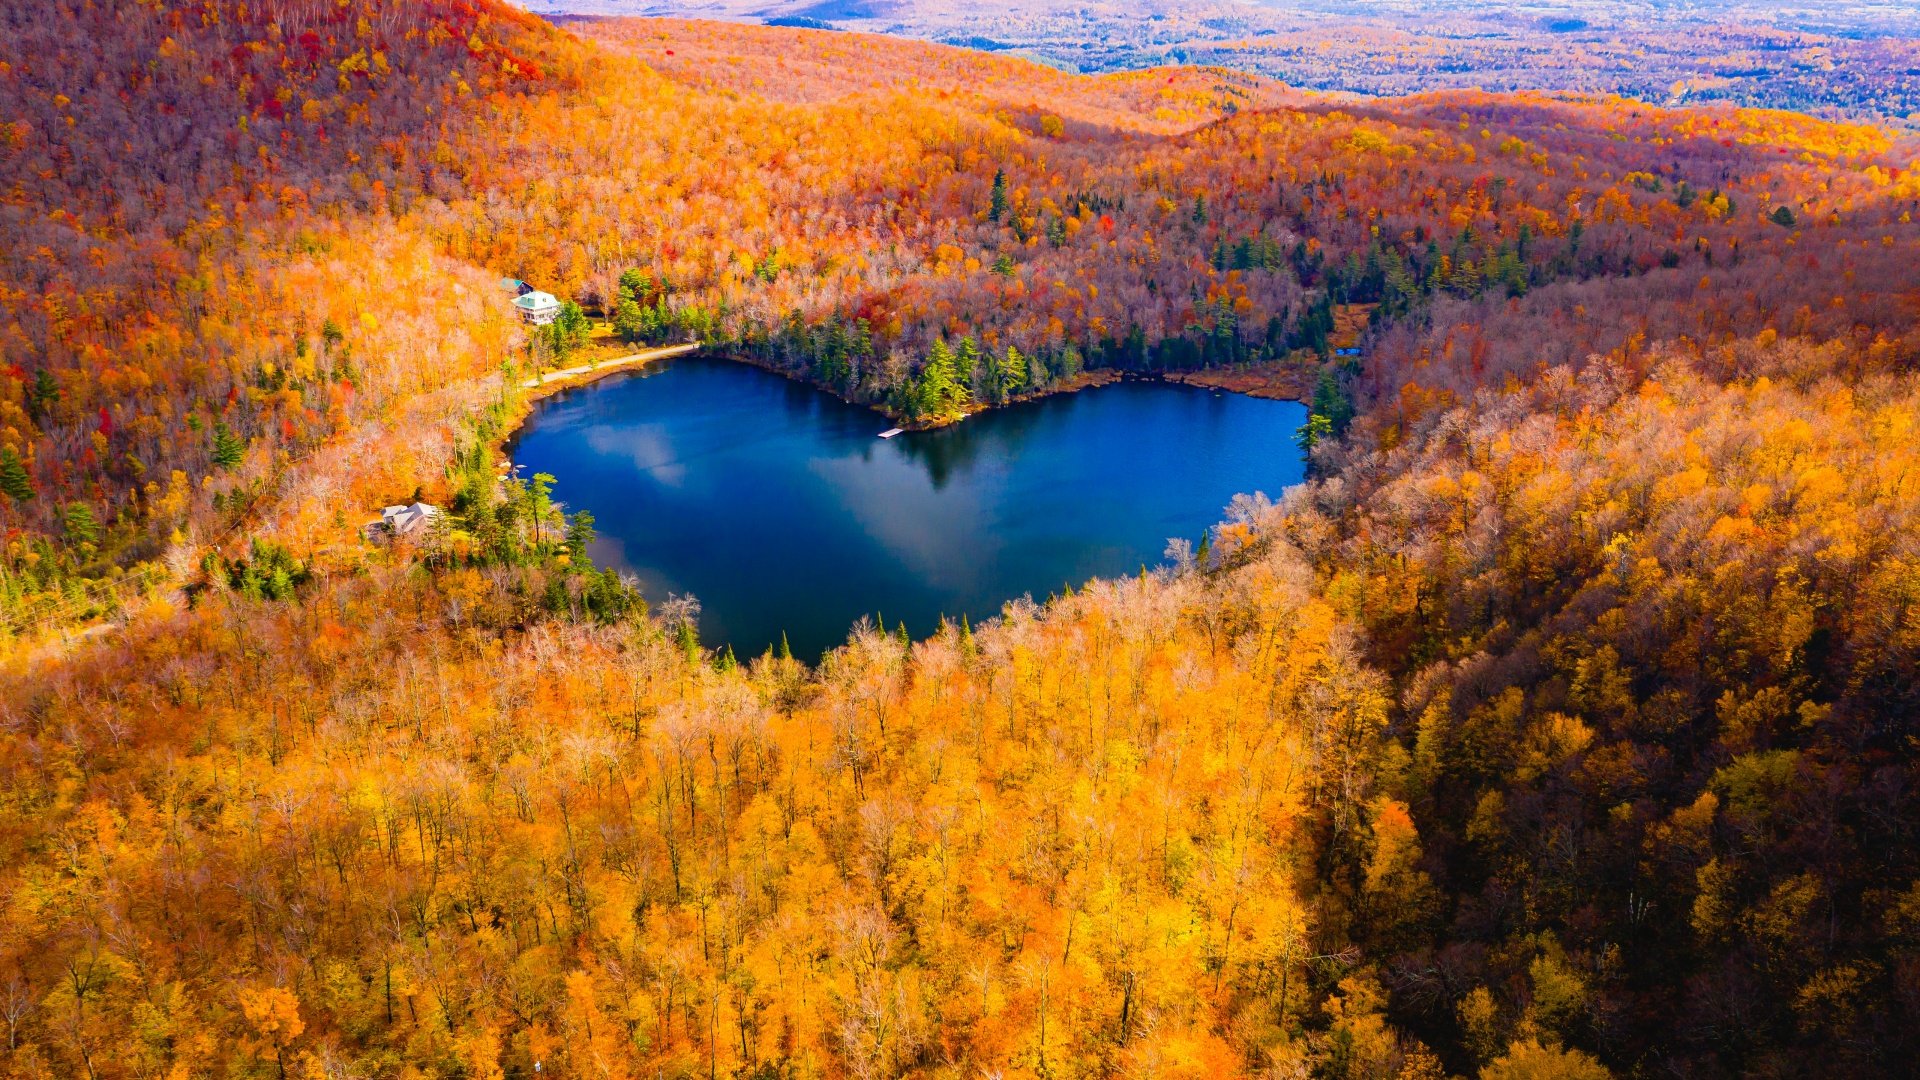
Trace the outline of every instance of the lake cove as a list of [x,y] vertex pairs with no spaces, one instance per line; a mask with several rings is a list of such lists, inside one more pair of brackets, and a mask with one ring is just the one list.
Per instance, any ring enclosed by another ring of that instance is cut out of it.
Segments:
[[1161,562],[1169,537],[1199,538],[1238,492],[1277,494],[1304,476],[1294,437],[1308,412],[1302,405],[1161,382],[1132,381],[995,409],[942,429],[877,438],[893,425],[885,417],[788,379],[728,360],[686,356],[556,394],[538,402],[507,450],[524,475],[551,473],[556,499],[596,517],[595,561],[636,575],[650,604],[689,593],[701,600],[700,637],[709,648],[731,645],[744,661],[787,635],[795,655],[809,661],[844,641],[850,626],[864,614],[924,637],[945,617],[991,618],[1008,599],[1031,593],[1036,599],[1095,577],[1128,574]]

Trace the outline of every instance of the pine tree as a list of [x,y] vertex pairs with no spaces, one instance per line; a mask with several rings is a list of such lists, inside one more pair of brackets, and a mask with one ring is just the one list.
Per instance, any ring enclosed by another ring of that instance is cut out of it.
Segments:
[[990,199],[990,219],[995,222],[999,222],[1006,214],[1009,206],[1006,176],[1003,169],[997,169],[994,179]]
[[570,552],[575,555],[584,555],[587,549],[592,543],[597,535],[594,516],[588,511],[582,510],[570,516],[566,533],[566,541]]
[[825,350],[832,364],[837,368],[851,369],[846,360],[849,354],[849,343],[846,327],[842,322],[834,321],[826,328]]
[[245,459],[246,443],[221,420],[215,423],[212,439],[212,458],[215,465],[223,469],[234,469]]
[[31,478],[19,456],[11,447],[0,451],[0,489],[14,504],[23,504],[32,499],[36,493]]
[[61,396],[59,385],[47,368],[41,368],[36,372],[33,385],[26,393],[27,410],[31,418],[37,422],[46,417],[51,407]]
[[553,509],[551,491],[556,479],[552,474],[541,472],[534,475],[531,486],[527,490],[528,503],[535,534],[534,541],[537,546],[544,543],[546,522]]
[[964,383],[972,385],[977,378],[985,377],[988,381],[981,384],[990,387],[991,371],[990,361],[987,371],[982,371],[982,357],[978,346],[971,336],[965,336],[959,342],[954,351],[954,364],[957,377]]
[[1000,383],[996,390],[1002,401],[1015,396],[1028,388],[1030,380],[1029,365],[1026,357],[1016,348],[1009,344],[1003,360],[999,365]]
[[1354,405],[1330,369],[1322,369],[1316,384],[1311,410],[1312,414],[1326,418],[1329,432],[1336,437],[1345,434],[1354,413]]
[[930,418],[945,418],[962,412],[971,394],[956,376],[954,356],[944,341],[936,340],[930,351],[919,382],[916,406],[917,415]]
[[586,342],[590,326],[584,312],[576,302],[570,300],[563,303],[555,321],[547,328],[551,346],[556,357],[563,357]]
[[77,543],[94,543],[98,538],[98,525],[90,507],[83,503],[76,502],[68,505],[60,514],[63,530],[70,539]]
[[619,291],[612,327],[615,334],[626,342],[635,342],[641,339],[644,325],[643,311],[633,290],[622,284]]
[[849,356],[855,365],[863,365],[874,357],[875,352],[870,321],[864,317],[856,320],[849,344]]
[[840,335],[837,347],[833,334],[816,328],[803,332],[802,350],[812,358],[817,379],[831,387],[843,387],[851,380],[852,370],[847,358],[847,343],[843,331]]
[[1331,421],[1326,416],[1315,413],[1310,415],[1306,424],[1301,427],[1296,435],[1296,443],[1303,452],[1310,453],[1320,442],[1332,437]]

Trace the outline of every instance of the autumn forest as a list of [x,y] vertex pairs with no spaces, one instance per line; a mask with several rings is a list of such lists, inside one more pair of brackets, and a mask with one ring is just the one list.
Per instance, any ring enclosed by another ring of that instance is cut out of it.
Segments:
[[[1920,139],[1880,120],[1555,92],[1324,95],[1243,71],[1187,65],[1078,76],[1006,53],[827,30],[652,18],[550,21],[492,0],[49,0],[0,6],[0,1073],[24,1078],[1277,1077],[1896,1076],[1920,1046]],[[593,521],[501,457],[543,371],[688,341],[922,428],[1121,376],[1257,389],[1307,402],[1307,483],[1226,506],[1199,548],[922,635],[864,620],[821,660],[703,643],[696,611],[588,557]],[[371,539],[366,519],[419,500],[445,511],[409,539]],[[552,326],[523,325],[500,279],[528,281],[564,304]]]

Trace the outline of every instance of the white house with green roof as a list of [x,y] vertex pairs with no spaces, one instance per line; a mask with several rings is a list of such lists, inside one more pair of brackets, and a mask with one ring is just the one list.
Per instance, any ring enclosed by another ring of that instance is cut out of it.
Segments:
[[553,295],[542,291],[535,290],[526,292],[514,298],[512,302],[526,324],[538,326],[554,323],[560,309],[559,303]]

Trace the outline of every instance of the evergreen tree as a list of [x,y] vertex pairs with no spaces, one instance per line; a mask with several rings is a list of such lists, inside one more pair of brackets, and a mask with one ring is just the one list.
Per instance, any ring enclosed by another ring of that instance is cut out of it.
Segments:
[[36,493],[32,480],[17,452],[11,448],[0,449],[0,489],[14,504],[23,504],[32,499]]
[[551,346],[556,357],[562,357],[584,344],[588,335],[589,323],[579,304],[570,300],[563,303],[555,320],[547,329]]
[[1296,435],[1296,442],[1304,453],[1310,453],[1319,443],[1341,436],[1349,426],[1354,413],[1354,405],[1330,368],[1323,368],[1317,380],[1310,413],[1307,421]]
[[221,468],[230,470],[241,464],[244,459],[246,448],[245,442],[222,421],[217,421],[212,436],[212,459],[215,465]]
[[771,283],[778,279],[781,263],[781,251],[775,249],[764,256],[754,264],[754,276],[763,283]]
[[1310,453],[1320,442],[1332,437],[1331,422],[1326,416],[1315,413],[1309,416],[1307,423],[1302,426],[1296,434],[1295,441],[1304,453]]
[[920,379],[915,410],[917,416],[924,418],[943,419],[959,415],[971,398],[970,392],[957,376],[953,353],[944,341],[936,340],[930,351]]
[[545,524],[553,509],[551,490],[556,478],[551,474],[540,472],[533,475],[531,487],[526,490],[530,517],[534,527],[534,540],[537,547],[544,541]]
[[990,198],[989,216],[991,220],[997,223],[1006,215],[1009,205],[1006,176],[1003,169],[997,169],[993,182]]
[[951,393],[951,353],[944,341],[936,340],[931,348],[920,377],[915,408],[917,415],[924,417],[935,417],[943,414],[945,402]]
[[957,376],[962,382],[972,385],[978,379],[991,396],[991,357],[988,358],[987,370],[982,371],[982,357],[978,346],[971,336],[964,336],[955,348],[954,363]]
[[1327,419],[1329,432],[1336,437],[1344,434],[1350,424],[1354,414],[1354,405],[1331,369],[1322,369],[1316,384],[1311,412]]
[[595,518],[589,511],[581,510],[569,517],[566,538],[569,550],[576,555],[583,555],[596,537]]
[[63,530],[69,539],[77,543],[94,543],[98,538],[99,530],[97,521],[90,507],[83,503],[75,502],[65,507],[60,516]]
[[40,368],[36,373],[33,385],[26,393],[27,407],[30,417],[37,422],[47,416],[51,408],[61,397],[60,387],[48,369]]
[[823,348],[819,353],[816,363],[817,376],[825,384],[832,387],[844,387],[848,380],[850,371],[843,356],[837,355]]
[[1054,372],[1059,379],[1070,379],[1083,371],[1084,359],[1078,347],[1069,343],[1055,356]]
[[866,370],[875,353],[870,322],[864,317],[855,321],[848,348],[851,367],[856,370]]
[[624,341],[635,342],[642,339],[645,320],[642,308],[634,290],[623,284],[619,290],[612,326],[614,333]]
[[825,337],[825,347],[826,353],[836,367],[850,369],[847,360],[849,353],[848,335],[845,325],[838,320],[827,327]]
[[805,359],[810,356],[806,347],[807,329],[803,316],[797,309],[793,309],[782,319],[774,341],[785,360]]
[[1014,347],[1009,344],[1003,360],[999,365],[999,385],[995,388],[1001,401],[1017,395],[1028,388],[1030,380],[1028,360]]

